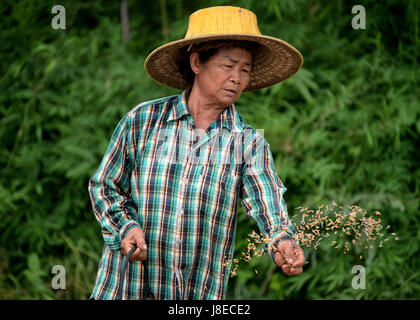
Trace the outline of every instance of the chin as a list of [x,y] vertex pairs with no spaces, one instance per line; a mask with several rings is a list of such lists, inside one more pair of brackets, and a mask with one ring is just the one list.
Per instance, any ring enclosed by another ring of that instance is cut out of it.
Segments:
[[223,97],[225,98],[221,99],[221,103],[226,106],[229,106],[237,101],[239,97]]

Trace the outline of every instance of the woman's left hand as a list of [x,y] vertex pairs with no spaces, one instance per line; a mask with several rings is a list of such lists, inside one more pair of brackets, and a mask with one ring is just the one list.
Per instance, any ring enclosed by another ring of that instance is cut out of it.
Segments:
[[297,275],[303,272],[302,268],[305,262],[304,252],[301,247],[294,241],[288,240],[284,240],[279,243],[275,255],[275,263],[280,267],[281,267],[283,272],[288,275]]

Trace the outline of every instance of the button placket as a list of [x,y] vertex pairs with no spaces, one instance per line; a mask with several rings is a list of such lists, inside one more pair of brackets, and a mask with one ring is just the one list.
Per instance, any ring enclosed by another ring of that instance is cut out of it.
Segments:
[[[183,207],[184,203],[183,202],[187,188],[188,182],[189,181],[187,176],[190,168],[190,164],[191,150],[194,144],[188,143],[188,149],[186,165],[181,175],[180,184],[180,195],[179,200],[180,200],[175,220],[176,222],[175,250],[176,254],[175,265],[175,271],[177,284],[177,288],[181,297],[183,296],[183,292],[182,273],[180,269],[179,270],[180,262],[181,249],[182,241],[181,228],[184,211]],[[191,123],[189,126],[189,141],[191,141],[191,134],[193,134],[193,126]]]

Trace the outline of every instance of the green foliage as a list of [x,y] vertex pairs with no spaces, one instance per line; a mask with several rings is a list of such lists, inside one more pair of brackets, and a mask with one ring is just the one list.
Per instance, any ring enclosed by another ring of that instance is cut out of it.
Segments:
[[[355,204],[367,209],[381,211],[383,219],[400,238],[374,250],[361,260],[357,248],[345,255],[325,244],[317,250],[305,248],[305,255],[309,262],[301,275],[290,278],[277,269],[268,256],[240,265],[238,276],[230,280],[228,299],[383,299],[419,298],[420,262],[418,255],[420,209],[419,184],[420,178],[418,141],[420,137],[419,68],[419,5],[417,1],[300,1],[180,1],[128,2],[131,34],[130,42],[122,42],[118,2],[92,1],[62,1],[67,13],[67,30],[52,30],[51,23],[53,1],[3,1],[1,6],[0,137],[0,299],[86,299],[91,292],[103,243],[99,227],[93,215],[87,190],[88,180],[98,166],[115,126],[123,114],[140,102],[178,92],[155,83],[146,75],[143,66],[147,54],[165,40],[164,24],[169,28],[168,40],[183,38],[187,25],[188,15],[197,9],[212,5],[236,5],[251,9],[257,14],[262,33],[284,39],[300,50],[304,58],[304,66],[295,76],[280,84],[265,89],[243,94],[237,103],[238,110],[253,127],[263,129],[274,156],[278,174],[288,189],[286,198],[291,218],[298,206],[316,207],[320,204],[335,201],[343,205]],[[248,233],[257,227],[246,216],[240,205],[235,253],[246,251]],[[351,29],[351,6],[361,4],[366,7],[367,30]],[[352,267],[358,264],[366,266],[366,291],[351,288]],[[53,290],[51,269],[56,263],[66,267],[66,290]]]

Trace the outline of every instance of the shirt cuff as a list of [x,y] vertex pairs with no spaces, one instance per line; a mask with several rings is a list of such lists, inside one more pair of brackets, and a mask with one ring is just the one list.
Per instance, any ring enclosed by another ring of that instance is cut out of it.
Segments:
[[[283,231],[272,237],[272,239],[268,244],[268,252],[273,260],[274,262],[275,260],[275,255],[276,251],[274,249],[278,247],[279,243],[282,241],[288,240],[291,241],[295,241],[295,239],[288,233]],[[299,246],[299,241],[297,241],[297,242]]]
[[138,222],[131,220],[130,220],[123,224],[123,225],[120,230],[119,235],[121,241],[123,240],[129,230],[135,227],[139,227],[140,229],[140,226]]

